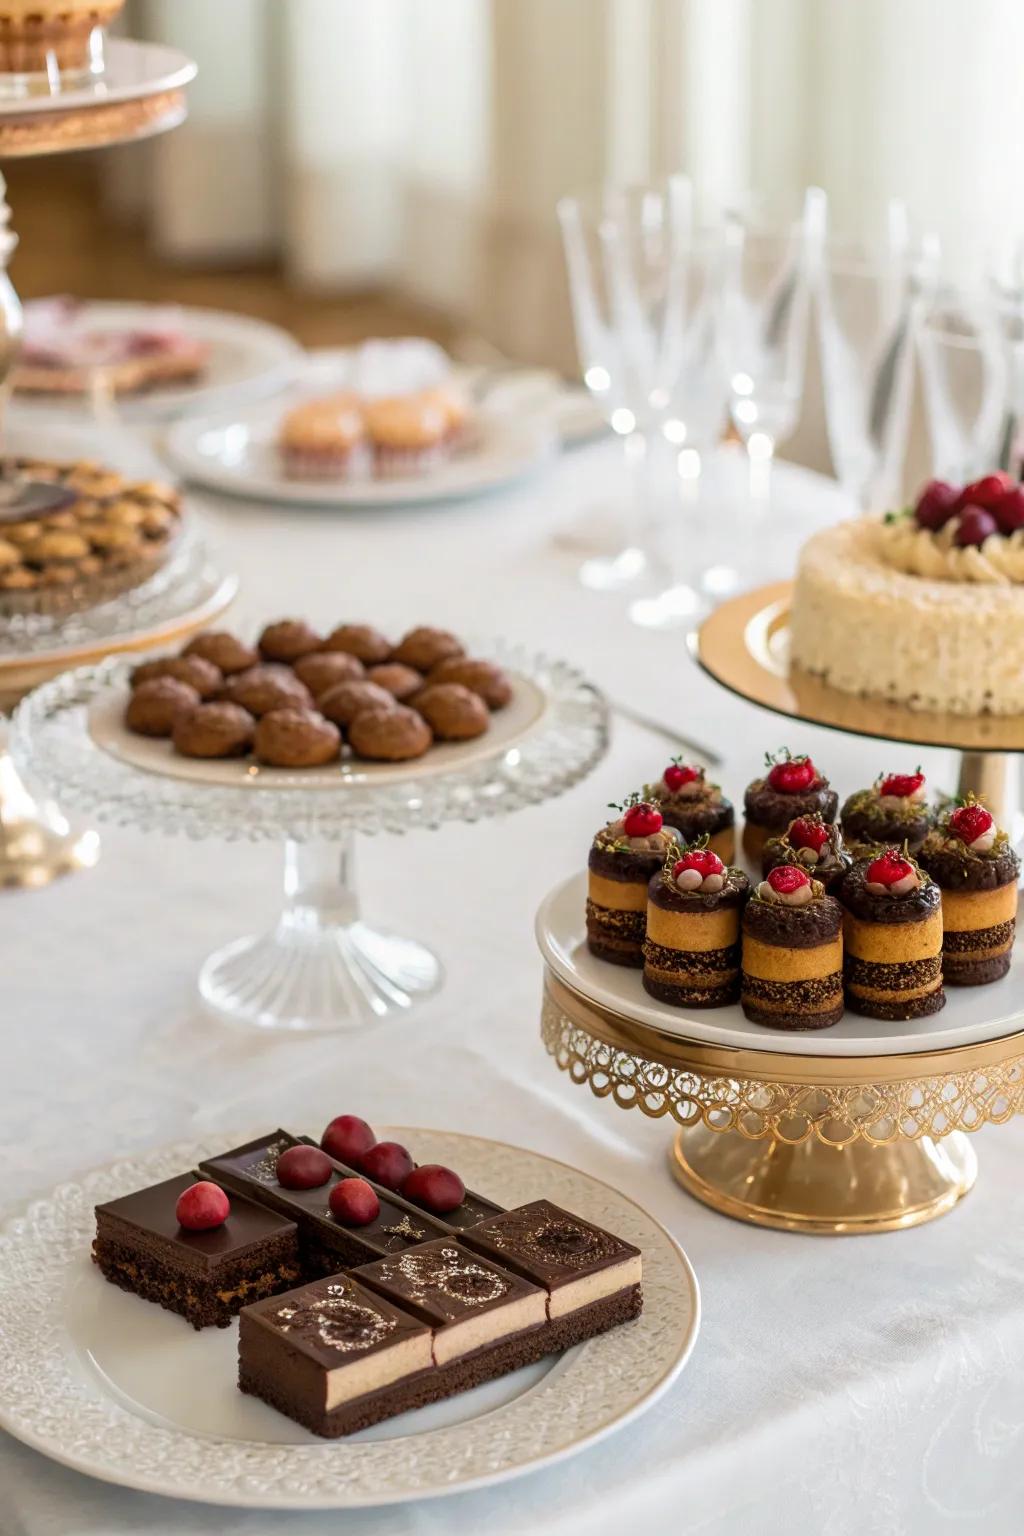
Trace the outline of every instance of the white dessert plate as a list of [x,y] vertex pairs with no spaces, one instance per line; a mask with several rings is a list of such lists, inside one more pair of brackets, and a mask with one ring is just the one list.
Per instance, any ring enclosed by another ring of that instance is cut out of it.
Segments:
[[[83,303],[80,322],[103,331],[128,331],[152,329],[172,324],[191,340],[203,343],[209,351],[203,373],[193,382],[162,385],[144,393],[118,395],[111,404],[112,421],[141,422],[165,420],[189,411],[210,412],[277,393],[288,386],[302,362],[303,349],[289,333],[271,323],[245,315],[191,306],[173,306],[96,300]],[[88,395],[57,396],[15,393],[10,409],[11,426],[46,422],[73,423],[94,412]]]
[[511,1206],[545,1196],[637,1245],[643,1251],[645,1304],[642,1318],[508,1377],[339,1441],[321,1441],[267,1405],[237,1391],[237,1326],[196,1332],[181,1318],[107,1284],[89,1260],[95,1204],[169,1177],[241,1139],[232,1135],[170,1148],[99,1170],[35,1203],[0,1234],[0,1426],[53,1459],[99,1479],[150,1493],[240,1507],[298,1509],[353,1508],[426,1498],[494,1484],[571,1456],[633,1420],[665,1393],[684,1367],[696,1340],[701,1309],[696,1278],[687,1258],[666,1231],[635,1202],[585,1173],[530,1151],[455,1133],[394,1128],[381,1133],[408,1141],[422,1159],[458,1166],[470,1185]]
[[491,714],[488,732],[468,742],[438,743],[419,759],[396,763],[376,763],[348,758],[326,768],[294,770],[261,766],[250,758],[213,760],[187,758],[176,753],[169,741],[138,736],[125,729],[123,717],[128,695],[127,685],[110,688],[98,696],[88,708],[88,730],[94,742],[106,752],[138,769],[186,782],[244,789],[300,788],[337,790],[342,783],[365,787],[399,783],[447,774],[495,758],[519,743],[541,723],[549,703],[541,686],[524,676],[509,673],[514,695],[508,706]]
[[748,1022],[739,1005],[703,1010],[676,1008],[654,999],[642,988],[641,971],[604,962],[590,953],[585,940],[586,874],[580,872],[556,887],[539,907],[535,932],[543,957],[553,972],[567,985],[599,1005],[688,1040],[733,1048],[832,1057],[913,1053],[968,1045],[999,1038],[1024,1028],[1024,948],[1018,935],[1008,976],[986,987],[947,987],[945,1009],[926,1019],[895,1023],[864,1018],[850,1012],[829,1029],[804,1033],[773,1030]]
[[178,49],[162,44],[108,36],[104,40],[104,71],[94,78],[57,91],[42,87],[34,77],[31,88],[5,90],[0,96],[0,118],[71,111],[138,100],[158,93],[180,89],[190,83],[197,75],[197,64]]

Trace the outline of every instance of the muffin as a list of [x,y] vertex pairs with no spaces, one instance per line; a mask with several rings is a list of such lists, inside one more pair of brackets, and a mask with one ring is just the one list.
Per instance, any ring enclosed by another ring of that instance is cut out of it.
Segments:
[[338,727],[310,708],[289,707],[268,712],[256,724],[253,740],[253,750],[258,761],[269,766],[300,768],[323,766],[336,760],[340,754],[341,736]]
[[792,864],[805,869],[821,882],[828,894],[836,895],[843,877],[855,860],[845,845],[838,825],[825,823],[819,814],[811,814],[793,820],[781,836],[767,839],[762,852],[762,875],[766,877],[773,868]]
[[674,758],[657,782],[644,787],[645,798],[657,804],[666,823],[677,829],[684,844],[693,844],[706,836],[709,848],[727,865],[735,856],[734,810],[730,801],[723,796],[719,786],[707,781],[705,770]]
[[490,721],[489,711],[481,697],[457,683],[430,684],[416,696],[415,707],[424,717],[439,740],[465,740],[480,736],[489,729]]
[[511,682],[503,669],[493,662],[465,657],[450,657],[431,668],[428,677],[428,683],[458,683],[479,694],[492,712],[509,705],[513,696]]
[[0,73],[46,73],[51,55],[62,72],[86,69],[90,63],[90,40],[93,28],[109,26],[124,7],[124,0],[3,0],[0,4]]
[[621,814],[597,833],[589,851],[586,920],[588,949],[599,958],[619,965],[642,968],[644,964],[643,944],[645,939],[648,886],[678,842],[676,832],[663,826],[663,818],[657,807],[634,796],[618,809]]
[[772,836],[780,836],[794,818],[817,812],[827,824],[834,821],[838,807],[838,796],[807,755],[793,756],[786,748],[777,754],[766,756],[767,774],[749,783],[744,796],[745,823],[743,833],[743,848],[751,863],[758,867],[765,842]]
[[375,473],[385,478],[398,477],[424,472],[443,462],[450,454],[450,421],[447,409],[428,392],[370,400],[364,402],[364,420],[373,455]]
[[804,869],[791,864],[775,867],[754,890],[744,912],[742,928],[741,975],[741,1001],[744,1014],[754,1023],[781,1030],[806,1031],[827,1028],[839,1021],[843,1013],[843,912],[838,902]]
[[327,652],[340,651],[356,656],[366,667],[390,660],[393,648],[391,642],[374,626],[363,624],[344,624],[334,629],[322,643],[320,648]]
[[891,847],[876,858],[859,860],[843,879],[838,893],[844,909],[845,986],[849,1008],[867,1017],[894,1021],[909,1020],[937,1013],[945,1004],[942,976],[943,921],[940,888],[909,855]]
[[1020,862],[1005,833],[998,829],[991,813],[971,796],[966,802],[947,811],[928,834],[919,855],[920,863],[940,888],[943,930],[942,971],[945,983],[974,987],[1000,979],[1009,969],[1016,927]]
[[352,392],[342,392],[330,396],[301,403],[286,414],[279,427],[278,446],[286,475],[297,479],[342,479],[369,472],[371,462],[361,400]]
[[881,775],[870,788],[854,792],[843,803],[840,819],[843,835],[849,844],[868,850],[882,847],[906,845],[912,854],[919,850],[932,824],[932,815],[927,804],[924,774],[919,769],[910,774]]
[[165,738],[171,736],[175,722],[180,715],[201,703],[199,692],[189,684],[170,676],[162,676],[143,682],[131,692],[125,714],[125,726],[135,734],[156,738]]
[[244,755],[251,749],[255,725],[253,717],[238,705],[227,702],[202,703],[175,720],[172,737],[175,750],[183,756],[210,759],[217,759]]
[[662,869],[649,881],[646,914],[646,936],[643,946],[643,988],[653,996],[676,1007],[713,1008],[737,1001],[740,994],[740,926],[743,907],[749,894],[749,880],[741,870],[728,868],[703,838],[700,845],[683,850],[678,860],[671,854]]
[[424,718],[413,710],[389,700],[388,705],[365,709],[355,716],[348,729],[349,745],[356,756],[369,760],[393,762],[415,759],[426,753],[433,741],[432,731]]
[[391,661],[401,663],[425,674],[444,660],[464,656],[464,647],[455,635],[447,631],[427,626],[420,626],[408,632],[397,645],[391,657]]

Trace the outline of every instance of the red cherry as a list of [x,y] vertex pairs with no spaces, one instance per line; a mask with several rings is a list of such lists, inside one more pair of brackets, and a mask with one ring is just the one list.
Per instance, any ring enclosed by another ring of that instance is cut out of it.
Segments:
[[913,866],[894,848],[890,848],[868,866],[865,877],[868,882],[890,886],[913,872]]
[[789,827],[788,837],[791,846],[796,849],[809,848],[820,854],[828,839],[828,829],[822,822],[808,818],[796,818]]
[[376,1219],[380,1211],[380,1202],[374,1190],[364,1179],[352,1177],[340,1180],[330,1192],[328,1203],[333,1216],[344,1225],[357,1226],[368,1225]]
[[444,1214],[457,1208],[465,1199],[465,1186],[459,1175],[443,1165],[430,1164],[417,1167],[407,1177],[401,1185],[401,1193],[409,1199],[435,1213]]
[[976,506],[991,511],[995,509],[1004,495],[1014,484],[1012,477],[1004,471],[996,471],[964,486],[959,496],[957,510],[963,510],[970,506]]
[[332,1172],[331,1162],[327,1154],[317,1147],[302,1144],[290,1147],[279,1155],[276,1166],[277,1180],[282,1187],[297,1190],[314,1188],[324,1185],[329,1179]]
[[694,849],[684,854],[673,866],[673,875],[676,879],[684,871],[690,869],[697,870],[703,878],[709,875],[722,874],[726,870],[723,861],[711,849]]
[[999,530],[995,517],[989,512],[974,503],[965,507],[960,514],[957,528],[954,537],[954,543],[961,547],[978,547],[992,534]]
[[361,1170],[369,1178],[391,1190],[398,1190],[414,1168],[413,1160],[407,1150],[397,1142],[379,1141],[365,1153],[361,1160]]
[[321,1147],[330,1156],[347,1165],[359,1167],[361,1157],[374,1145],[376,1138],[372,1128],[361,1118],[351,1115],[341,1115],[334,1118],[325,1129],[321,1139]]
[[809,757],[800,756],[785,759],[772,765],[767,776],[767,781],[770,787],[783,793],[798,793],[810,788],[817,778],[817,771]]
[[697,780],[700,776],[699,770],[689,765],[672,763],[665,770],[662,777],[667,788],[672,792],[676,792],[684,786]]
[[939,480],[933,480],[926,485],[920,494],[914,512],[915,520],[920,527],[936,531],[945,524],[958,508],[960,492],[954,486]]
[[768,883],[773,890],[783,895],[788,895],[810,883],[810,878],[804,870],[792,865],[783,865],[772,869],[766,878]]
[[663,818],[656,806],[647,802],[640,802],[626,810],[623,823],[625,834],[630,837],[647,837],[660,831],[663,824]]
[[917,771],[911,774],[892,774],[883,778],[879,786],[879,795],[907,798],[915,794],[924,784],[924,774]]
[[1004,535],[1009,535],[1019,528],[1024,527],[1024,486],[1014,485],[1003,494],[993,511],[999,529]]
[[968,845],[991,829],[994,819],[990,812],[983,806],[976,804],[970,804],[956,808],[950,815],[948,824],[950,831]]
[[213,1229],[223,1224],[230,1212],[230,1203],[228,1197],[220,1187],[210,1181],[198,1181],[183,1191],[176,1204],[175,1215],[180,1226],[189,1231],[203,1231]]

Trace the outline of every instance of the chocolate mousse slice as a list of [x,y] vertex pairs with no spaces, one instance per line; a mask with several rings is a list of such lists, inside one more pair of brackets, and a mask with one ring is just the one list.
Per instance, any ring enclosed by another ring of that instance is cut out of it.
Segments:
[[793,756],[787,748],[765,757],[766,773],[748,784],[744,796],[745,821],[742,847],[753,865],[759,866],[764,843],[771,837],[782,836],[792,819],[816,813],[827,823],[834,822],[838,806],[838,796],[807,755]]
[[643,987],[653,996],[672,1005],[699,1008],[717,1007],[737,1001],[740,994],[740,921],[750,887],[748,877],[738,869],[727,867],[710,847],[706,836],[696,846],[683,850],[677,860],[670,856],[662,870],[651,880],[648,891],[647,936],[644,945]]
[[947,811],[926,838],[920,853],[920,863],[940,888],[943,926],[942,972],[945,983],[966,986],[983,985],[999,979],[1009,970],[1016,929],[1020,860],[990,812],[970,795],[965,803]]
[[480,1224],[464,1235],[465,1244],[546,1290],[547,1314],[550,1326],[549,1349],[566,1348],[640,1315],[642,1308],[642,1257],[638,1248],[543,1199],[515,1208]]
[[587,944],[591,952],[600,958],[623,966],[642,968],[648,885],[677,841],[677,833],[664,826],[662,813],[654,803],[642,801],[634,794],[621,807],[611,806],[622,814],[595,835],[588,858],[588,895],[586,905]]
[[854,792],[843,803],[840,818],[843,835],[850,844],[863,846],[864,855],[881,847],[906,845],[912,854],[920,850],[934,819],[927,803],[924,774],[918,768],[914,773],[881,775],[870,788]]
[[835,895],[844,875],[854,862],[853,856],[845,846],[839,826],[827,823],[816,813],[794,819],[781,836],[767,839],[762,851],[761,868],[764,877],[774,868],[790,864],[804,869],[823,885],[828,894]]
[[907,853],[891,847],[876,858],[858,861],[844,878],[838,894],[844,909],[844,965],[847,1006],[866,1017],[895,1021],[910,1020],[934,1014],[945,1005],[942,975],[943,923],[940,888]]
[[843,968],[842,908],[805,869],[791,864],[773,868],[753,892],[743,917],[741,1002],[745,1016],[757,1024],[781,1030],[804,1031],[826,1028],[837,1022],[843,1014]]
[[290,1219],[236,1194],[228,1197],[188,1172],[98,1206],[92,1256],[107,1280],[125,1290],[185,1317],[197,1330],[209,1326],[226,1327],[245,1304],[294,1286],[300,1275],[296,1225]]
[[728,866],[735,857],[735,818],[733,804],[724,797],[719,786],[708,781],[704,769],[675,757],[657,782],[643,786],[645,799],[657,805],[666,824],[678,831],[683,842],[691,845],[703,837],[707,838],[707,846]]

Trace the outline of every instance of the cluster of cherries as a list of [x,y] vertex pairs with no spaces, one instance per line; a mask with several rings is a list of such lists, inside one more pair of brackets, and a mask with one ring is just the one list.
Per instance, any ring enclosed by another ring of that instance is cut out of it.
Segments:
[[1024,526],[1024,486],[1001,470],[959,488],[941,480],[932,480],[925,485],[914,507],[914,518],[919,527],[936,533],[955,517],[959,520],[952,540],[960,547],[978,547],[992,534],[998,533],[1007,536]]

